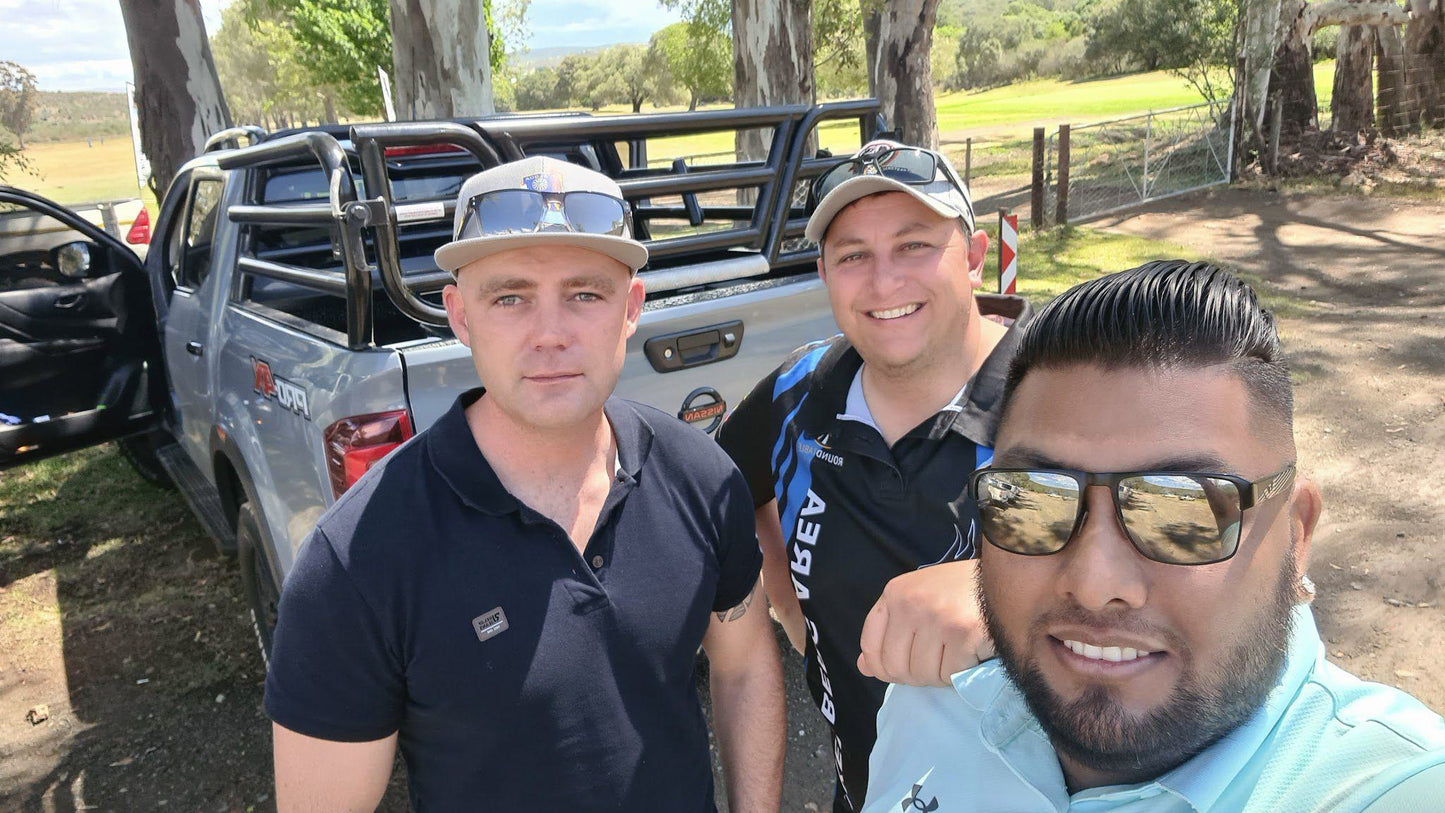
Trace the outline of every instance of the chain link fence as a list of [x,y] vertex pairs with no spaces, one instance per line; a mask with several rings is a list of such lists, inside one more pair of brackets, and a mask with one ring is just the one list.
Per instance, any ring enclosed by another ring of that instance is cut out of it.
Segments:
[[1045,223],[1066,223],[1096,217],[1141,204],[1231,181],[1233,108],[1228,102],[1209,102],[1075,127],[1061,128],[1047,138],[1044,183]]

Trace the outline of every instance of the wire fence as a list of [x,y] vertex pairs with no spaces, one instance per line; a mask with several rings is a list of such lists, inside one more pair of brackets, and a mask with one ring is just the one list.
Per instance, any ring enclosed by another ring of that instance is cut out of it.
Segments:
[[1046,223],[1067,223],[1100,216],[1129,207],[1216,185],[1227,184],[1231,180],[1233,108],[1228,102],[1209,102],[1075,127],[1061,128],[1047,139],[1043,199]]

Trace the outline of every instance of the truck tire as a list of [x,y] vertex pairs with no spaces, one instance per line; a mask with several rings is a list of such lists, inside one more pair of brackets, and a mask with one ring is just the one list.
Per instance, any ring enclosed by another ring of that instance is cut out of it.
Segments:
[[156,454],[156,448],[165,442],[165,436],[157,432],[150,432],[122,438],[116,443],[122,456],[143,479],[152,484],[165,488],[174,490],[175,486]]
[[249,606],[253,627],[264,663],[268,666],[278,609],[280,592],[273,576],[261,529],[259,515],[247,501],[238,507],[236,531],[237,554],[243,590]]

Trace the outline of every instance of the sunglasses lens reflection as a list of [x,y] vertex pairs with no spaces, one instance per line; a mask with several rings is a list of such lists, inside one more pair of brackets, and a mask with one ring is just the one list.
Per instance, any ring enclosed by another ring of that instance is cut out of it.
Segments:
[[982,530],[986,539],[999,548],[1024,555],[1038,555],[1058,552],[1066,544],[1073,530],[1079,503],[1079,484],[1070,476],[1049,472],[1001,472],[983,473],[978,482],[978,504]]
[[1181,564],[1197,564],[1218,561],[1232,555],[1237,544],[1241,517],[1239,494],[1234,482],[1200,475],[1169,474],[1134,477],[1121,481],[1117,493],[1125,529],[1134,545],[1148,557],[1157,561]]

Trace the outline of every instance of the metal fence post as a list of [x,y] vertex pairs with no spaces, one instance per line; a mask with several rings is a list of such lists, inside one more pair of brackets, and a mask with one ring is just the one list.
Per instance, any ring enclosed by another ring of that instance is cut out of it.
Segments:
[[1146,116],[1146,133],[1144,149],[1144,167],[1141,185],[1141,201],[1149,199],[1151,186],[1149,172],[1150,156],[1152,141],[1152,131],[1153,115],[1152,111]]
[[1032,175],[1031,190],[1031,227],[1036,230],[1044,227],[1046,214],[1044,208],[1045,204],[1044,175],[1045,161],[1044,157],[1045,141],[1045,129],[1041,127],[1035,127],[1033,133]]
[[972,137],[966,138],[965,155],[965,168],[963,178],[965,187],[971,187],[972,141]]
[[1070,124],[1061,124],[1058,133],[1058,152],[1056,224],[1060,226],[1066,226],[1068,222],[1068,207],[1070,164]]

